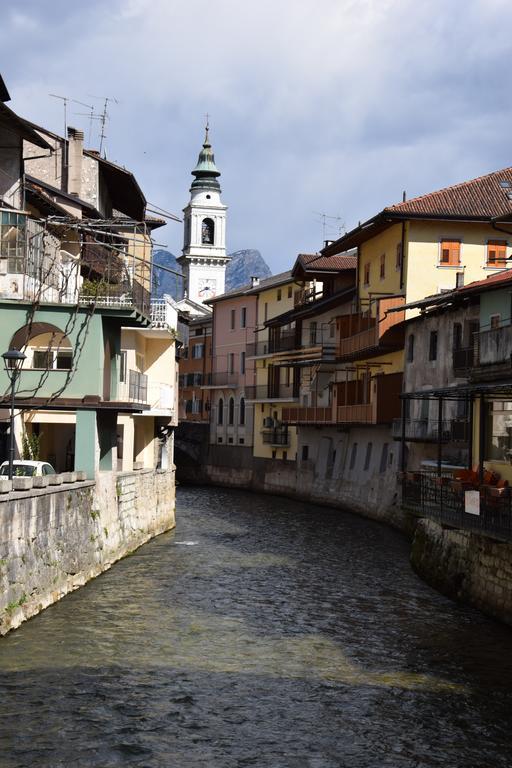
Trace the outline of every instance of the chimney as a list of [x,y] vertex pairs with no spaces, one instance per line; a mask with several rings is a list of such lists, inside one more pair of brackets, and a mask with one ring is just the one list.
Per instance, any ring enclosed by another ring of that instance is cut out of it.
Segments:
[[72,127],[68,127],[67,131],[68,135],[68,187],[67,192],[71,195],[81,197],[82,170],[83,148],[84,135],[83,131],[76,129]]
[[251,288],[253,288],[259,285],[260,279],[258,276],[252,276],[250,277],[251,283]]
[[330,239],[332,240],[324,240],[324,248],[326,248],[334,243],[334,240]]

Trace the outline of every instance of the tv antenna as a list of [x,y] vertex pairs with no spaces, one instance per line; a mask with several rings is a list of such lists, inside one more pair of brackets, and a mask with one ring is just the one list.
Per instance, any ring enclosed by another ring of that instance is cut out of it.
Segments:
[[[67,142],[67,115],[68,103],[78,104],[87,108],[93,110],[93,107],[75,99],[65,96],[50,93],[49,96],[60,100],[63,102],[63,108],[64,128],[63,137]],[[67,156],[66,145],[65,143],[63,152],[64,154],[63,161],[64,159],[64,165],[67,166]]]
[[99,151],[100,157],[102,150],[104,141],[106,138],[105,128],[107,120],[109,119],[108,106],[109,102],[113,102],[117,104],[121,103],[114,97],[102,96],[98,96],[90,94],[91,98],[99,99],[104,101],[103,110],[99,116],[99,120],[101,125],[100,132],[100,140]]
[[313,211],[314,215],[319,217],[318,221],[322,223],[322,240],[331,239],[326,237],[328,233],[327,227],[329,226],[329,234],[335,234],[337,238],[342,235],[345,229],[345,225],[342,218],[338,215],[329,215],[325,213]]

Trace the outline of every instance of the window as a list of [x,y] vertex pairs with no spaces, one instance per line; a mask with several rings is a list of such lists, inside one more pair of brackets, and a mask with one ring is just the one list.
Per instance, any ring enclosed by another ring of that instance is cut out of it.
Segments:
[[380,278],[381,280],[385,278],[385,263],[386,257],[383,253],[380,257]]
[[437,360],[438,332],[437,331],[430,331],[429,348],[429,361],[433,361]]
[[202,244],[213,245],[214,241],[214,224],[213,219],[207,218],[202,221],[201,234],[201,240]]
[[246,328],[246,320],[247,312],[246,307],[242,307],[241,310],[240,328]]
[[366,452],[364,466],[364,471],[368,471],[370,464],[372,452],[372,442],[368,442]]
[[501,323],[501,314],[497,313],[490,316],[490,326],[491,330],[497,329],[500,327]]
[[462,323],[454,323],[453,328],[453,350],[460,350],[462,347]]
[[126,381],[127,361],[127,352],[124,350],[122,350],[120,356],[120,366],[119,371],[120,369],[119,378],[120,382],[124,383]]
[[56,370],[71,370],[72,366],[72,351],[69,349],[33,349],[32,367],[35,369]]
[[236,310],[232,309],[230,313],[230,329],[233,330],[235,329],[236,321]]
[[303,445],[302,448],[302,456],[301,454],[302,461],[304,461],[308,460],[309,452],[309,446],[307,445]]
[[235,357],[234,353],[229,353],[228,358],[228,367],[229,365],[228,372],[233,375],[235,369],[234,362]]
[[245,399],[243,396],[240,400],[239,411],[239,423],[242,427],[243,426],[245,425]]
[[243,351],[240,354],[240,372],[241,374],[245,374],[246,370],[246,353],[247,352]]
[[363,279],[364,285],[369,285],[370,281],[370,264],[368,261],[364,266],[364,275]]
[[202,381],[202,373],[198,372],[194,372],[196,373],[193,373],[193,386],[201,386],[203,382]]
[[293,290],[292,286],[290,285],[287,290],[287,295],[288,299],[290,299],[292,298]]
[[349,470],[353,470],[355,466],[356,462],[357,454],[357,447],[358,445],[356,441],[354,444],[353,442],[352,449],[350,459]]
[[316,345],[317,341],[317,322],[315,321],[311,321],[310,324],[310,345],[312,346]]
[[38,369],[49,369],[53,367],[52,362],[52,356],[50,351],[46,350],[34,350],[33,355],[33,362],[32,367]]
[[13,213],[5,211],[0,211],[0,257],[2,260],[7,258],[7,273],[22,274],[25,272],[25,257],[27,237],[26,236],[26,223],[27,217],[22,214]]
[[195,344],[192,348],[192,358],[195,359],[199,359],[204,357],[204,350],[205,346],[204,343],[198,343],[200,344]]
[[387,466],[388,456],[388,443],[384,443],[382,449],[380,464],[379,471],[381,473],[385,472]]
[[282,456],[282,460],[285,461],[287,460],[287,451],[283,451]]
[[202,328],[198,328],[196,329],[195,330],[195,336],[199,336],[203,335],[203,330]]
[[411,334],[408,336],[407,347],[407,362],[413,362],[414,358],[414,336],[415,335]]
[[512,457],[512,402],[508,401],[494,401],[488,405],[488,427],[486,431],[488,436],[485,458],[490,460],[509,461]]
[[395,267],[397,271],[401,270],[402,264],[402,244],[400,241],[396,246],[396,250]]
[[494,267],[498,267],[502,268],[506,266],[506,249],[507,245],[506,241],[498,240],[489,240],[487,247],[487,266]]
[[218,402],[218,417],[217,421],[218,425],[222,425],[223,423],[223,410],[224,406],[222,397],[220,398]]
[[272,450],[272,459],[275,459],[277,454],[276,450]]
[[243,444],[245,443],[245,439],[241,437],[240,439],[239,437],[239,444]]
[[460,258],[461,244],[460,240],[441,240],[440,249],[440,265],[445,266],[460,266]]
[[233,437],[228,437],[228,443],[231,444],[233,443]]
[[230,397],[228,405],[228,424],[233,426],[234,422],[234,398]]
[[282,297],[282,290],[279,288],[277,291],[277,301],[281,301]]

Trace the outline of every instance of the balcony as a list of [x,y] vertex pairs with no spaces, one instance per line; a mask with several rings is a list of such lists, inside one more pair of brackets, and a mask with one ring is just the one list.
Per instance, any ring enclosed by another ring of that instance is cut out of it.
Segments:
[[275,429],[265,430],[261,431],[263,444],[279,447],[290,447],[290,436],[287,428],[280,427]]
[[471,347],[454,349],[452,353],[452,361],[454,373],[456,377],[468,377],[470,372],[474,365],[476,358],[476,349],[474,344]]
[[238,387],[243,376],[238,372],[216,371],[209,376],[208,388],[233,388]]
[[292,402],[298,399],[298,390],[292,385],[285,385],[273,386],[269,384],[245,387],[245,393],[247,401],[267,401],[274,402],[279,401]]
[[247,357],[259,357],[292,350],[298,346],[296,339],[295,329],[294,331],[284,333],[278,336],[264,340],[247,344],[246,349]]
[[[405,305],[405,298],[401,296],[393,296],[375,300],[368,309],[368,314],[356,313],[358,314],[343,315],[337,318],[337,332],[336,355],[339,359],[351,360],[363,356],[371,351],[380,354],[402,348],[404,343],[404,331],[401,325],[405,318],[405,311],[393,311],[388,314],[388,310]],[[371,315],[374,309],[375,315]]]
[[332,407],[299,407],[295,408],[282,408],[282,421],[288,424],[307,425],[326,425],[335,423],[335,415]]
[[118,400],[127,402],[148,403],[148,376],[137,371],[129,370],[128,373],[128,380],[119,383],[118,392]]
[[150,304],[150,310],[151,328],[159,330],[170,330],[175,329],[177,322],[177,313],[166,299],[151,299]]
[[[405,424],[405,438],[406,442],[439,443],[439,425],[437,421],[431,421],[428,419],[406,419]],[[470,425],[468,419],[448,419],[441,422],[441,443],[462,442],[468,442],[470,434]],[[402,440],[402,418],[395,418],[392,424],[392,435],[395,440]]]
[[400,415],[401,407],[400,397],[402,386],[403,374],[400,372],[385,375],[381,374],[371,378],[366,378],[339,383],[334,388],[334,403],[336,424],[390,424]]

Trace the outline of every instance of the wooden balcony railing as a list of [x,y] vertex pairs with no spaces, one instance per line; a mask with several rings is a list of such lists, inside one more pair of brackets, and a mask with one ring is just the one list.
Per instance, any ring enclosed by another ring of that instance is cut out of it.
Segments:
[[296,408],[283,408],[282,413],[282,421],[289,424],[331,424],[335,423],[335,415],[332,407],[298,407]]
[[[405,311],[388,312],[388,310],[401,306],[405,304],[405,296],[393,296],[375,300],[375,316],[365,315],[361,313],[339,317],[337,323],[337,358],[351,357],[360,352],[388,345],[392,346],[399,345],[401,340],[398,336],[394,337],[388,333],[405,319]],[[371,308],[367,311],[371,314]]]

